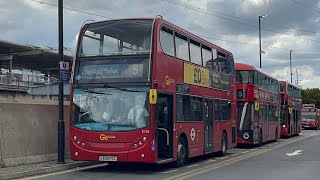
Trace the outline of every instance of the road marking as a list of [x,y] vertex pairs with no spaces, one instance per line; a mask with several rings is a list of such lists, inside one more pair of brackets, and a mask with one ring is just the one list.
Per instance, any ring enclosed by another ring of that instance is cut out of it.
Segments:
[[209,163],[217,161],[214,159],[210,159],[206,161],[205,162],[205,163]]
[[290,156],[294,156],[302,154],[302,151],[304,150],[297,150],[291,153],[286,153],[286,155],[290,157]]
[[170,169],[170,170],[159,172],[160,173],[166,174],[169,173],[177,171],[179,169]]
[[245,152],[240,152],[243,154],[250,152],[248,151],[243,151]]
[[258,151],[247,154],[246,154],[233,158],[214,164],[188,171],[188,172],[181,173],[164,179],[165,180],[171,180],[175,179],[182,180],[193,177],[194,176],[208,172],[230,164],[256,156],[282,147],[302,140],[311,137],[315,135],[309,135],[300,138],[293,141],[285,142],[281,144],[277,145],[272,148],[266,149],[259,149]]
[[228,157],[229,156],[225,156],[223,157],[215,158],[220,160],[224,159],[227,159]]
[[234,156],[232,157],[237,156],[240,154],[233,154],[230,156]]
[[68,170],[62,171],[57,172],[53,173],[46,174],[33,176],[32,177],[22,178],[22,179],[26,180],[30,180],[42,178],[50,176],[58,175],[72,172],[85,170],[90,169],[96,168],[103,167],[108,165],[108,163],[104,163],[102,164],[94,165],[82,167],[80,167]]
[[187,168],[190,168],[195,167],[201,164],[194,164],[192,165],[187,166]]

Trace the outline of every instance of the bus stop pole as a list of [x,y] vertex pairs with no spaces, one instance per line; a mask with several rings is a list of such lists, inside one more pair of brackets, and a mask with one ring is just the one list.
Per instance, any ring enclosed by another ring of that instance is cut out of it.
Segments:
[[[58,164],[62,164],[65,163],[65,131],[64,112],[64,99],[63,80],[62,78],[60,64],[59,65],[59,81],[59,110],[58,129]],[[59,62],[64,61],[63,48],[63,0],[58,0],[58,22],[59,42]]]

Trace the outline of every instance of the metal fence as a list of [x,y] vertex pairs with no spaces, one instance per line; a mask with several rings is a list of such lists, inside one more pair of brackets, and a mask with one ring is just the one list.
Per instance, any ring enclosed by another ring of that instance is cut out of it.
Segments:
[[5,90],[10,90],[17,91],[15,90],[22,91],[26,91],[30,88],[35,87],[47,86],[51,84],[56,83],[59,81],[57,78],[41,76],[39,75],[31,75],[21,74],[8,73],[4,74],[0,74],[0,89]]

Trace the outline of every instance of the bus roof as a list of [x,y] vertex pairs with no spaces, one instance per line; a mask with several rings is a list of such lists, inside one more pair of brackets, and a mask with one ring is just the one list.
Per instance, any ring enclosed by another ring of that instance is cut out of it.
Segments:
[[241,63],[235,63],[235,70],[246,71],[248,71],[252,70],[257,71],[263,74],[268,77],[277,81],[278,81],[277,79],[267,73],[266,74],[263,70],[252,65]]
[[[190,37],[192,37],[192,39],[200,41],[200,42],[205,44],[210,47],[216,49],[217,51],[225,53],[229,55],[233,56],[231,52],[216,45],[186,30],[168,21],[167,21],[160,17],[157,17],[155,23],[160,25],[165,24],[173,28]],[[154,20],[154,18],[125,18],[121,19],[113,19],[100,21],[92,22],[92,21],[85,23],[83,27],[86,25],[92,24],[101,23],[112,21],[132,20]]]
[[302,89],[301,88],[295,85],[290,83],[287,81],[283,80],[279,80],[279,83],[284,83],[287,85],[285,86],[290,85],[298,89]]

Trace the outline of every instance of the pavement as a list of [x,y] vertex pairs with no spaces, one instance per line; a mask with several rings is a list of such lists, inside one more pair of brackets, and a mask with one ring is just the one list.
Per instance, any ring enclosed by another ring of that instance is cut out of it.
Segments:
[[78,162],[67,159],[65,163],[66,164],[59,164],[58,165],[56,161],[51,161],[32,164],[28,164],[19,166],[10,167],[0,168],[0,180],[11,179],[20,178],[42,174],[51,173],[55,172],[69,169],[82,167],[86,167],[97,164],[97,162],[90,162],[78,161]]
[[228,180],[230,179],[245,180],[249,179],[262,180],[278,179],[287,180],[319,180],[320,156],[319,157],[320,142],[320,131],[303,131],[300,136],[285,139],[281,139],[277,142],[273,142],[265,144],[261,147],[245,148],[236,148],[229,150],[227,156],[221,158],[215,154],[191,159],[189,163],[183,167],[179,168],[175,168],[170,164],[159,165],[141,164],[124,164],[116,166],[110,166],[106,163],[78,162],[73,162],[67,159],[66,164],[58,164],[54,161],[0,169],[0,179],[7,179],[18,178],[28,180],[39,179],[43,180],[64,179],[75,179],[79,180],[86,179],[93,179],[97,180],[102,179],[129,179],[133,180],[152,179],[154,180],[159,179],[171,180],[176,179],[180,180],[185,179],[195,179],[199,180],[206,179]]

